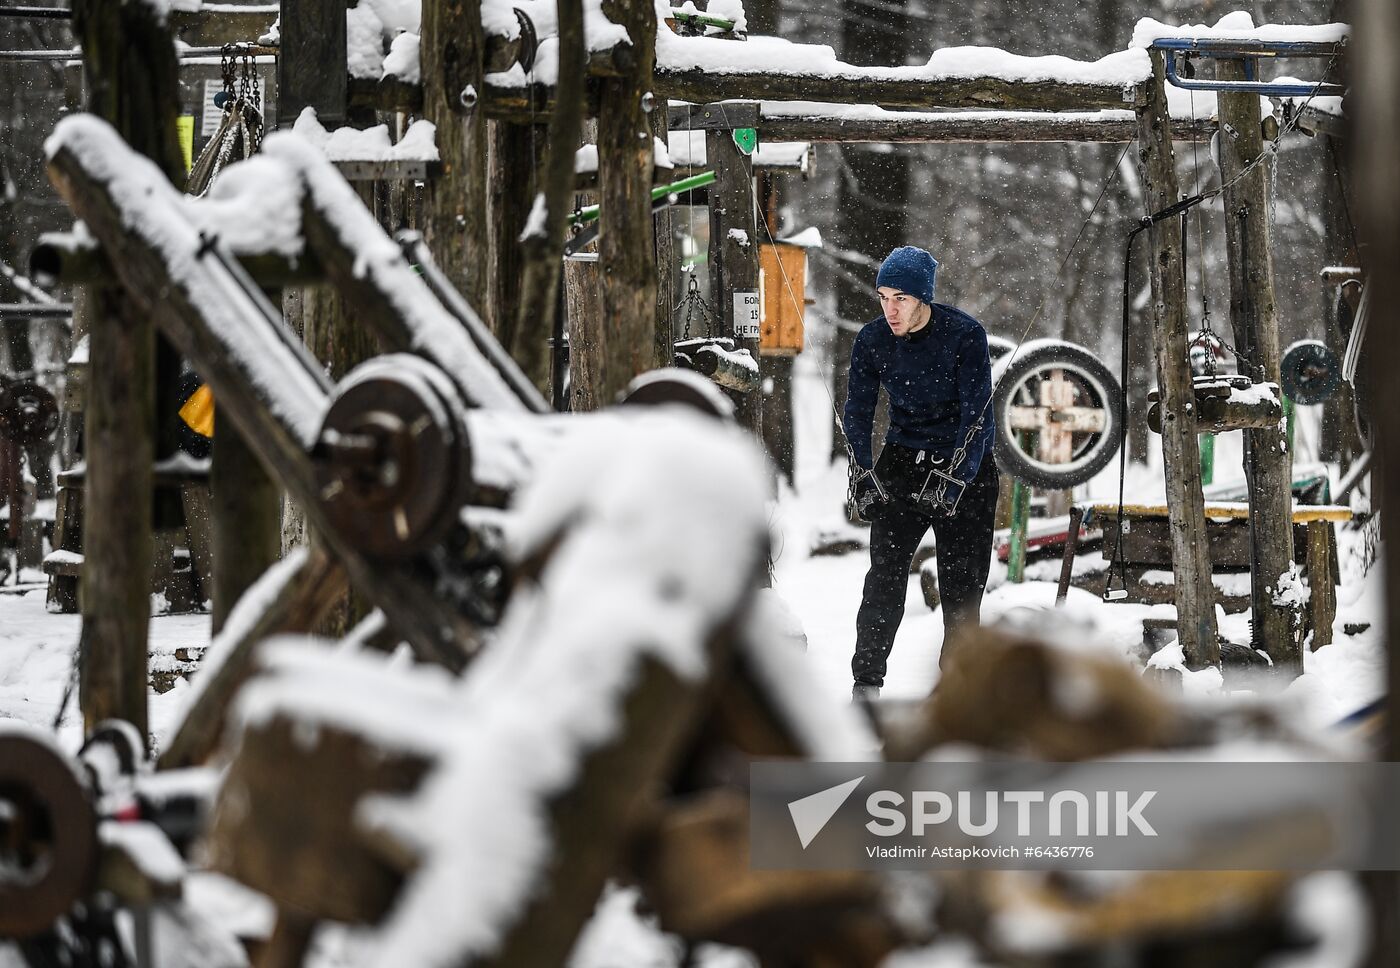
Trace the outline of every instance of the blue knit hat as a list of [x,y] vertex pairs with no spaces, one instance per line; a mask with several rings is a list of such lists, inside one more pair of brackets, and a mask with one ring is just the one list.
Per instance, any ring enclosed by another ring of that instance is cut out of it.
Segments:
[[934,297],[936,272],[938,263],[927,250],[913,246],[901,246],[893,250],[882,263],[877,276],[876,288],[889,287],[914,296],[931,306]]

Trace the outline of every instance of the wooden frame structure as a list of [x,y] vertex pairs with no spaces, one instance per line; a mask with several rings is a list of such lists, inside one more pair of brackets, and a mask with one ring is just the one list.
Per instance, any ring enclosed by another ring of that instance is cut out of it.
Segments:
[[[718,180],[713,191],[712,255],[719,306],[732,333],[735,292],[757,291],[758,235],[749,170],[734,144],[729,113],[755,115],[760,136],[833,142],[890,141],[911,143],[1137,141],[1151,209],[1160,212],[1179,198],[1172,163],[1173,140],[1208,138],[1214,124],[1198,118],[1177,126],[1165,107],[1163,59],[1153,54],[1153,75],[1140,84],[1016,82],[995,78],[833,79],[824,75],[681,71],[654,66],[654,51],[623,47],[587,55],[590,86],[583,110],[600,118],[603,317],[615,320],[622,343],[648,348],[631,362],[633,372],[668,362],[653,336],[662,304],[653,294],[658,272],[648,226],[652,170],[643,94],[689,100],[702,107],[726,99],[815,101],[854,97],[887,108],[924,110],[924,114],[860,119],[729,103],[703,127]],[[553,92],[543,87],[507,88],[492,82],[485,69],[507,67],[519,53],[500,39],[479,35],[479,4],[428,0],[423,16],[424,92],[391,77],[366,99],[364,85],[349,84],[343,104],[406,107],[417,105],[440,126],[441,176],[429,181],[425,229],[446,271],[480,306],[491,245],[485,243],[485,124],[537,118],[554,104]],[[1218,662],[1209,563],[1201,532],[1203,521],[1194,421],[1176,418],[1191,411],[1180,245],[1167,221],[1151,230],[1155,332],[1163,401],[1164,446],[1178,584],[1179,634],[1189,662],[1197,666]],[[1260,348],[1261,376],[1278,371],[1266,238],[1256,221],[1230,244],[1237,339]],[[1275,464],[1262,429],[1252,448],[1263,462],[1253,482],[1261,575],[1277,575],[1291,554],[1286,485],[1278,497]],[[457,642],[472,642],[470,623],[448,618],[392,577],[377,584],[392,591],[386,613],[420,649],[451,665],[460,661],[440,631],[450,627]],[[355,296],[390,345],[412,345],[413,335],[395,327],[385,290],[356,277],[345,251],[324,240],[315,248],[321,270]],[[1268,581],[1256,588],[1257,633],[1281,667],[1298,667],[1297,614],[1273,602]],[[1258,105],[1222,97],[1222,109],[1250,139],[1222,162],[1226,173],[1238,171],[1260,152]],[[1263,218],[1266,184],[1262,167],[1232,188],[1231,204]],[[342,14],[329,0],[296,0],[286,26]],[[295,55],[279,65],[283,94],[316,86],[300,76]],[[257,286],[272,286],[315,268],[257,270]],[[744,424],[756,429],[763,423],[755,394],[740,411]],[[308,233],[329,232],[329,223],[313,207],[307,211]],[[370,574],[351,553],[346,567],[357,586]],[[210,270],[226,289],[237,272],[231,263]],[[652,37],[655,26],[645,19],[629,24],[634,36]],[[625,20],[636,5],[617,3],[608,9]],[[306,498],[310,481],[299,471],[290,475]],[[249,432],[259,421],[247,414],[234,420]],[[147,265],[147,282],[160,283],[158,267]],[[983,113],[954,113],[949,108],[983,108]],[[259,301],[245,292],[249,313]],[[123,281],[135,270],[116,266]]]

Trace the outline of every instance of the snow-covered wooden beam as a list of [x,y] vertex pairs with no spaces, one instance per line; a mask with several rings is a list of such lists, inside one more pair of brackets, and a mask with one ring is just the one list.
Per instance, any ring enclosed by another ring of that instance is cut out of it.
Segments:
[[849,104],[871,104],[890,109],[991,108],[1006,110],[1078,111],[1132,107],[1141,98],[1137,84],[1015,80],[992,77],[903,78],[899,77],[846,77],[823,74],[781,74],[758,70],[715,74],[704,69],[666,70],[658,67],[656,79],[656,91],[672,99],[703,102],[731,99],[757,99],[819,101]]
[[[1073,83],[1053,81],[1013,81],[992,77],[909,79],[897,77],[845,77],[816,74],[777,74],[756,70],[743,73],[713,74],[701,69],[667,72],[658,65],[654,87],[657,97],[700,103],[728,100],[761,100],[823,102],[848,105],[875,105],[886,109],[927,111],[958,108],[1066,112],[1133,108],[1141,96],[1138,83]],[[482,107],[490,117],[521,122],[549,115],[553,86],[520,84],[504,75],[489,75]]]
[[[1096,61],[1079,61],[1060,56],[1026,57],[991,48],[955,48],[936,51],[923,66],[867,67],[841,62],[830,47],[789,43],[781,38],[752,36],[742,43],[707,37],[679,37],[664,25],[657,31],[654,94],[700,104],[730,99],[815,101],[919,110],[962,108],[1049,111],[1078,111],[1133,108],[1143,101],[1142,86],[1152,74],[1146,50],[1119,51]],[[523,121],[548,115],[556,78],[553,63],[538,64],[528,77],[516,63],[509,70],[488,72],[479,107],[493,118]],[[403,108],[422,101],[415,84],[387,75],[380,81],[365,79],[352,83],[352,97],[383,107],[390,101]],[[590,51],[589,77],[624,75],[629,48],[624,45]]]
[[[1351,126],[1338,105],[1335,109],[1330,105],[1319,106],[1315,104],[1308,104],[1300,108],[1297,127],[1306,133],[1313,135],[1321,134],[1337,138],[1346,137]],[[1335,101],[1340,99],[1314,99]]]
[[406,259],[399,245],[387,236],[353,190],[323,154],[304,139],[295,135],[274,134],[265,139],[264,154],[283,163],[302,186],[302,223],[309,247],[316,253],[332,281],[349,297],[363,321],[376,331],[387,351],[413,352],[435,362],[453,378],[469,404],[507,411],[525,411],[521,396],[494,361],[472,338],[470,332],[485,333],[484,324],[468,329],[449,313]]
[[177,769],[202,764],[212,754],[223,735],[227,713],[234,696],[252,673],[255,648],[267,637],[279,634],[309,633],[340,599],[347,587],[346,574],[339,564],[319,546],[296,549],[261,577],[239,601],[205,654],[182,716],[165,743],[158,762],[161,769]]
[[985,108],[1062,111],[1134,107],[1143,101],[1142,85],[1151,77],[1151,62],[1144,50],[1119,51],[1092,62],[1060,56],[1024,56],[989,47],[960,47],[935,50],[924,65],[885,67],[855,65],[841,61],[829,46],[793,43],[776,37],[751,36],[744,44],[705,37],[679,37],[664,28],[657,35],[656,91],[673,99],[701,103],[731,99],[825,101],[834,103],[925,110],[937,108]]
[[[113,270],[101,246],[89,234],[69,232],[43,233],[30,254],[29,267],[30,275],[48,285],[67,286],[101,284],[115,281]],[[305,252],[293,257],[274,251],[258,252],[234,252],[233,257],[262,289],[270,289],[303,284],[313,284],[324,279],[324,273],[313,254]]]
[[[319,364],[218,242],[190,221],[181,193],[146,159],[133,153],[110,126],[86,114],[63,118],[46,144],[50,178],[70,207],[103,246],[122,285],[180,352],[195,361],[219,401],[220,414],[228,417],[271,474],[277,478],[345,567],[353,584],[377,604],[420,654],[459,670],[477,641],[476,628],[426,580],[417,560],[404,563],[368,559],[335,529],[323,508],[311,451],[317,442],[331,387]],[[286,170],[264,189],[297,184],[295,174]]]
[[[1128,143],[1137,137],[1137,121],[1132,111],[1054,112],[971,111],[938,113],[834,111],[787,112],[764,107],[757,126],[761,142],[896,143],[1047,143],[1068,142],[1091,143]],[[1186,119],[1173,124],[1173,139],[1185,141],[1208,141],[1217,126],[1211,118]]]

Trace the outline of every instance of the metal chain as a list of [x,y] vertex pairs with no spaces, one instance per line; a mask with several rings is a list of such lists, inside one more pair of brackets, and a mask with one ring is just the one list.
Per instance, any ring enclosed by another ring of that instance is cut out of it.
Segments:
[[722,326],[722,321],[718,315],[706,301],[700,291],[696,275],[692,272],[690,276],[686,295],[672,312],[678,312],[683,305],[686,311],[682,339],[690,339],[690,324],[697,308],[700,312],[702,321]]
[[235,96],[236,48],[235,44],[224,44],[221,51],[220,67],[224,93],[231,99]]

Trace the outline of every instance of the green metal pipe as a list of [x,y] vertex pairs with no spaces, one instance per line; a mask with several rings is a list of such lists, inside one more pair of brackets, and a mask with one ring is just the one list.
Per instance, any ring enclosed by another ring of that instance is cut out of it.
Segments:
[[[711,170],[687,177],[669,184],[656,186],[652,189],[651,198],[654,202],[670,194],[679,194],[712,184],[716,179],[715,173]],[[600,205],[595,204],[583,208],[570,216],[571,224],[585,224],[598,218]]]
[[1012,583],[1024,582],[1025,563],[1027,547],[1027,537],[1030,503],[1030,487],[1019,478],[1013,481],[1012,492],[1010,547],[1008,562],[1008,581]]
[[1215,434],[1199,434],[1198,439],[1200,456],[1201,480],[1203,485],[1209,485],[1213,483],[1213,477],[1215,446]]
[[[1025,482],[1018,478],[1013,481],[1011,500],[1010,544],[1008,559],[1008,582],[1021,584],[1024,580],[1028,524],[1030,513],[1031,487]],[[1018,435],[1021,450],[1028,453],[1032,452],[1037,435],[1021,430]]]
[[703,13],[684,11],[672,8],[671,12],[674,19],[689,23],[715,27],[727,31],[732,31],[736,29],[736,22]]

